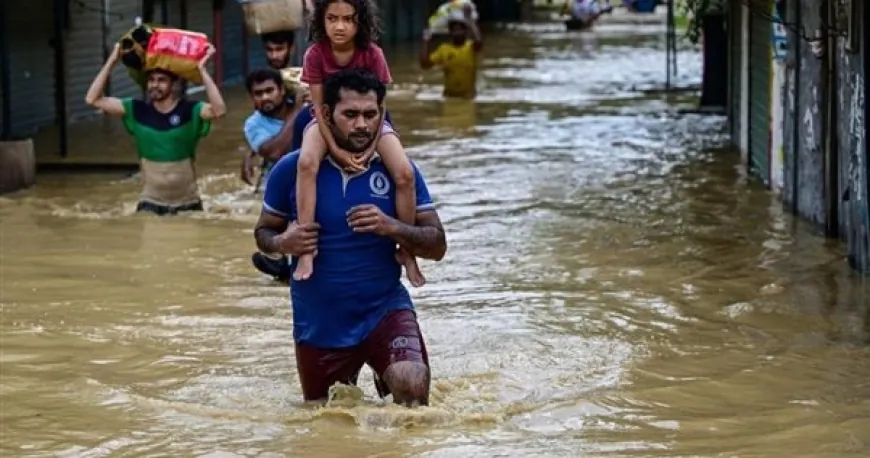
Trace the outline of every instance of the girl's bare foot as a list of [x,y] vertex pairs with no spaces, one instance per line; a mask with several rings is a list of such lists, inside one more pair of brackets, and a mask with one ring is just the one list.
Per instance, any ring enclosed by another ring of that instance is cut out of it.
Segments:
[[306,280],[312,276],[313,272],[313,254],[307,254],[299,257],[296,268],[293,273],[293,279],[297,281],[302,281]]
[[416,258],[407,253],[404,249],[400,249],[396,254],[397,261],[405,267],[406,275],[412,286],[417,287],[425,286],[426,280],[419,267]]

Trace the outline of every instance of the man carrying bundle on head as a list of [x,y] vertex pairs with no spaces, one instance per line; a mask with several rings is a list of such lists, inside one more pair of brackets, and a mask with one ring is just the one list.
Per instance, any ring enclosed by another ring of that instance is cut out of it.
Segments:
[[[447,97],[473,99],[476,95],[478,57],[483,47],[483,40],[482,35],[475,21],[476,11],[473,3],[453,1],[456,6],[442,15],[433,15],[433,20],[429,22],[434,28],[424,30],[419,59],[421,67],[425,70],[438,66],[443,70],[444,78],[443,96]],[[449,37],[449,41],[442,43],[432,51],[430,44],[433,33],[442,32],[445,27]],[[442,6],[439,12],[444,11]],[[448,2],[447,6],[453,5]]]
[[[206,69],[206,64],[215,51],[214,47],[205,40],[193,41],[181,35],[187,32],[167,29],[167,37],[150,37],[147,51],[153,54],[146,59],[144,70],[147,99],[119,98],[104,95],[104,88],[112,71],[121,58],[121,46],[116,45],[109,58],[92,83],[85,98],[86,103],[108,114],[122,118],[124,126],[135,142],[139,156],[143,187],[136,210],[162,215],[169,215],[187,211],[202,211],[203,207],[197,186],[194,162],[196,149],[200,139],[208,134],[211,120],[221,117],[226,113],[226,107],[219,90]],[[208,102],[191,101],[179,96],[173,87],[180,79],[179,74],[157,64],[147,65],[148,58],[157,62],[173,51],[173,45],[184,50],[184,57],[176,50],[175,68],[192,78],[200,79],[205,88]]]

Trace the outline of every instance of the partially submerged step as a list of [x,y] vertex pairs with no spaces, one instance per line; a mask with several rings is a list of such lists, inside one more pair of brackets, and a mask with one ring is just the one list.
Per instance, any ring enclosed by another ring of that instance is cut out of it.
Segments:
[[36,164],[34,149],[34,145],[32,139],[27,139],[18,141],[4,141],[0,142],[0,194],[12,192],[32,186],[35,182]]

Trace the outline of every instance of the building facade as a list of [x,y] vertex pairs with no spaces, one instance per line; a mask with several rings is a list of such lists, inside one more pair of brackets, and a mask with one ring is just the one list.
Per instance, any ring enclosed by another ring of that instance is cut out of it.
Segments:
[[[140,17],[147,22],[193,30],[207,34],[218,50],[210,66],[215,79],[224,86],[239,84],[250,69],[266,64],[261,40],[245,31],[243,11],[238,0],[1,0],[0,5],[0,140],[28,138],[41,129],[51,126],[60,129],[60,144],[51,147],[62,156],[66,156],[65,130],[79,122],[96,116],[97,112],[84,103],[84,96],[91,82],[119,38],[134,25],[135,18]],[[379,0],[385,31],[382,41],[387,44],[418,39],[430,12],[438,2],[413,2],[397,0]],[[135,97],[142,93],[120,65],[112,74],[106,93],[119,97]],[[306,41],[305,30],[297,31],[295,64],[299,66]]]
[[867,30],[869,8],[857,0],[733,0],[729,5],[729,118],[732,143],[740,152],[748,171],[781,197],[786,207],[823,230],[827,236],[843,238],[847,248],[850,264],[861,271],[870,272],[870,202],[868,198],[868,158],[864,101],[868,43]]

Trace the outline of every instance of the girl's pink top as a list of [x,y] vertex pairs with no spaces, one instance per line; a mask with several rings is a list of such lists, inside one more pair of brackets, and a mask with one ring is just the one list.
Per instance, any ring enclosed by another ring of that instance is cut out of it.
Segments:
[[303,70],[300,80],[310,85],[320,85],[329,76],[341,70],[350,68],[367,69],[371,71],[385,84],[392,83],[391,75],[382,49],[374,43],[365,48],[358,48],[347,65],[342,66],[337,63],[328,40],[322,40],[312,45],[306,50],[303,60]]

